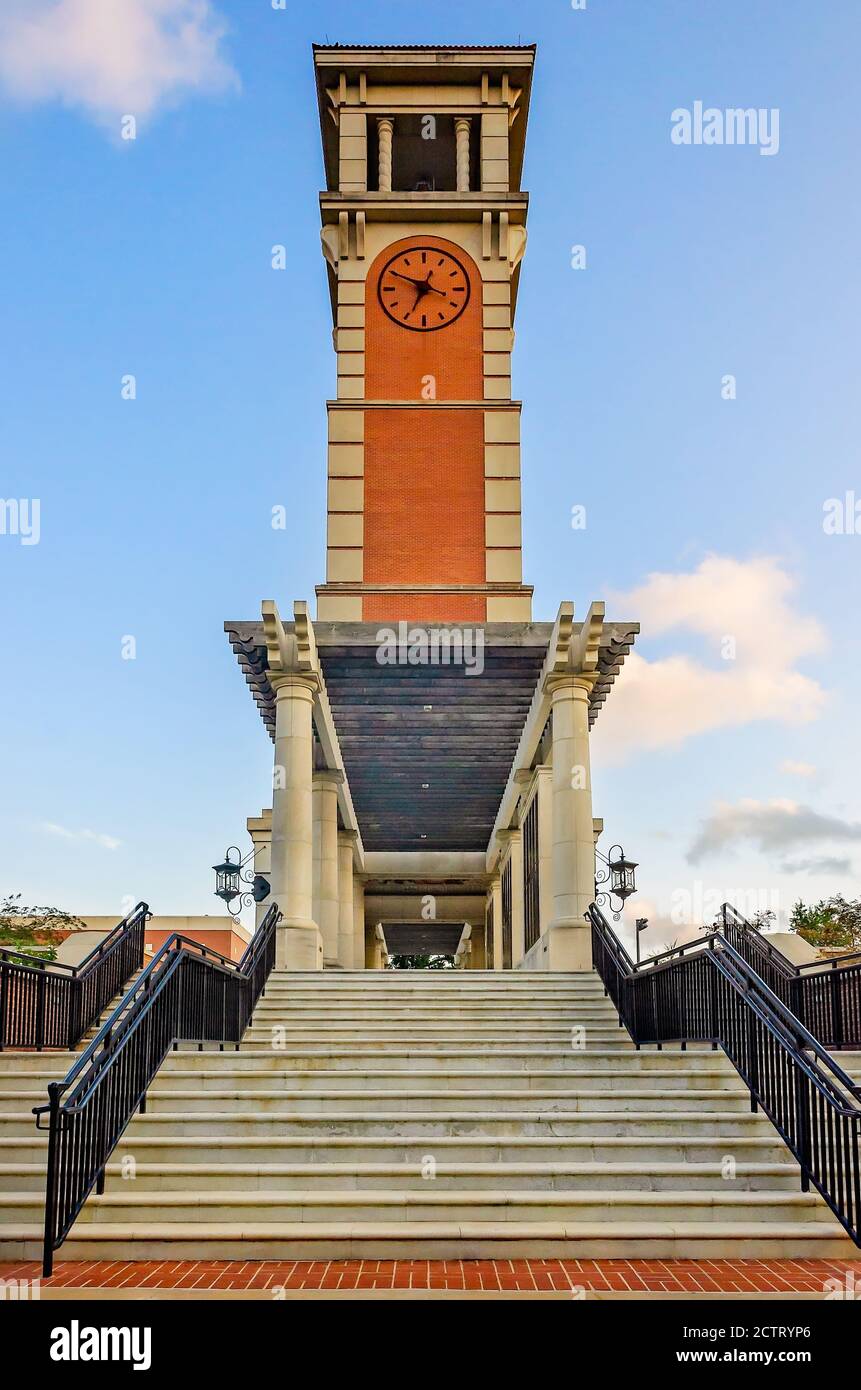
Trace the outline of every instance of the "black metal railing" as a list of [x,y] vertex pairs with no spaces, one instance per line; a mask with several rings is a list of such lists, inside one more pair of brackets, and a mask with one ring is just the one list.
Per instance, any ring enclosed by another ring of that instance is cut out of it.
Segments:
[[48,1146],[43,1263],[45,1278],[51,1274],[54,1251],[62,1244],[93,1187],[103,1192],[105,1168],[110,1155],[136,1112],[145,1113],[147,1091],[169,1051],[179,1041],[239,1044],[275,962],[275,940],[280,911],[272,905],[238,965],[212,949],[177,934],[168,939],[63,1080],[48,1084],[49,1104],[34,1108],[38,1129],[47,1116]]
[[857,1246],[861,1246],[861,1089],[720,931],[636,966],[596,905],[587,914],[592,930],[593,963],[635,1045],[704,1042],[722,1049],[749,1088],[752,1111],[760,1106],[800,1165],[802,1191],[815,1187]]
[[818,1040],[828,1047],[838,1049],[861,1049],[861,953],[843,956],[830,961],[814,961],[799,966],[791,962],[729,904],[723,904],[717,920],[725,937]]
[[129,979],[143,965],[145,925],[150,916],[148,904],[141,902],[99,943],[78,966],[31,957],[14,948],[0,948],[0,1048],[46,1049],[69,1049],[75,1046]]

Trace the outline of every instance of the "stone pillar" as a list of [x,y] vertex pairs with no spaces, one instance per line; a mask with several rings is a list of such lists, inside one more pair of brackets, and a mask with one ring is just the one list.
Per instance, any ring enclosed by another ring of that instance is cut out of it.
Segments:
[[537,768],[538,838],[539,916],[539,934],[546,932],[553,919],[553,864],[552,767],[542,764]]
[[392,118],[382,117],[377,120],[378,132],[378,191],[383,192],[392,192],[393,164],[393,142],[394,122]]
[[366,932],[365,957],[365,965],[368,970],[381,970],[383,966],[383,954],[384,936],[381,924],[377,924],[373,927],[369,927]]
[[271,852],[272,888],[271,901],[277,902],[282,913],[276,944],[276,968],[305,971],[322,969],[323,957],[320,933],[313,916],[312,751],[312,713],[317,684],[316,677],[270,672],[270,681],[276,692],[276,723]]
[[547,966],[551,970],[591,970],[590,931],[583,916],[594,898],[595,865],[589,739],[589,698],[592,682],[589,677],[575,676],[557,679],[551,684],[553,785],[552,868],[553,912]]
[[353,932],[352,963],[350,968],[357,970],[365,970],[365,893],[364,882],[354,874],[353,879],[353,917],[354,927]]
[[468,192],[470,188],[470,139],[471,123],[470,118],[456,118],[455,124],[456,140],[456,156],[457,192]]
[[339,903],[338,954],[339,963],[342,969],[352,970],[354,962],[354,883],[353,879],[354,851],[353,847],[356,836],[355,831],[339,831],[338,836],[338,881]]
[[501,879],[498,873],[492,879],[490,886],[493,908],[493,967],[495,971],[503,971],[503,936]]
[[525,918],[523,854],[522,831],[518,829],[510,829],[507,833],[511,863],[511,890],[512,894],[511,913],[512,917],[511,938],[512,968],[518,968],[522,963],[525,952]]
[[[271,812],[264,811],[259,817],[249,817],[245,823],[254,848],[253,865],[253,873],[262,875],[271,885],[272,881],[271,858]],[[273,901],[272,892],[264,902],[254,904],[255,931],[259,928]]]
[[320,770],[313,773],[313,913],[322,937],[324,968],[337,968],[339,964],[339,924],[340,912],[338,878],[339,859],[338,850],[337,806],[338,787],[343,781],[343,774],[334,770]]

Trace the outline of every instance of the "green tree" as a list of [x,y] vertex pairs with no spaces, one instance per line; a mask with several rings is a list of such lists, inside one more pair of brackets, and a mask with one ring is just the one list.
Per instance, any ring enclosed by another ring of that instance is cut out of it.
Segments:
[[848,900],[841,894],[837,894],[808,906],[800,900],[794,905],[790,921],[790,929],[814,946],[828,948],[845,948],[861,952],[861,899]]
[[24,956],[37,956],[48,961],[56,959],[56,948],[68,931],[85,928],[86,924],[79,918],[61,909],[48,906],[25,906],[20,903],[21,894],[14,894],[0,900],[0,946],[13,950],[20,950]]
[[389,956],[388,969],[417,969],[440,970],[454,969],[455,964],[453,956],[437,954],[427,955],[413,955],[402,954]]

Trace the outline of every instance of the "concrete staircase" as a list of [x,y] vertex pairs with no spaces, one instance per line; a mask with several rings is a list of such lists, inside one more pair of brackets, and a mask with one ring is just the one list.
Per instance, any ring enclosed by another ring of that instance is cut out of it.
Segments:
[[[134,1119],[109,1164],[105,1194],[91,1197],[60,1253],[61,1259],[569,1256],[574,1257],[860,1257],[817,1194],[801,1194],[797,1168],[766,1118],[750,1113],[748,1094],[725,1057],[708,1049],[635,1052],[594,974],[561,975],[481,972],[334,973],[272,976],[240,1051],[182,1050],[169,1057],[151,1090],[147,1114]],[[64,1073],[57,1055],[0,1054],[0,1259],[39,1257],[46,1139],[36,1133],[30,1107],[45,1100],[47,1081]],[[861,1057],[842,1058],[848,1069],[861,1071]]]

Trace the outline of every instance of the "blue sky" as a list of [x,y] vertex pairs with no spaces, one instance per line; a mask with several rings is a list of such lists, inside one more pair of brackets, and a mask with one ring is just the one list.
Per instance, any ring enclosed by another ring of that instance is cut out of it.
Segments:
[[[209,867],[266,800],[272,753],[221,629],[224,618],[256,616],[261,598],[311,598],[325,566],[325,399],[335,391],[329,310],[316,204],[322,173],[310,51],[311,41],[538,42],[539,48],[524,184],[533,199],[517,321],[514,393],[524,400],[524,563],[538,618],[551,619],[561,599],[607,598],[609,616],[644,620],[638,658],[601,717],[594,755],[595,811],[641,865],[639,910],[659,920],[705,894],[773,894],[777,906],[839,890],[856,895],[860,831],[857,742],[859,534],[825,535],[822,504],[860,486],[857,70],[861,14],[856,2],[613,0],[471,3],[271,6],[270,0],[218,0],[195,7],[201,40],[174,86],[161,55],[109,32],[116,6],[60,0],[39,7],[36,45],[13,26],[27,8],[12,0],[0,24],[4,359],[0,382],[3,498],[40,498],[40,543],[0,534],[0,576],[7,661],[0,694],[4,739],[0,889],[81,911],[119,913],[126,897],[145,897],[161,912],[217,911]],[[695,103],[780,110],[780,151],[672,144],[671,112]],[[188,8],[187,0],[128,0],[127,15],[142,25]],[[118,139],[120,114],[139,112],[137,140]],[[290,504],[288,531],[271,530],[271,507]],[[287,244],[287,271],[270,269],[272,244]],[[135,374],[137,399],[121,399],[121,377]],[[571,269],[571,246],[586,246],[586,270]],[[572,506],[586,506],[586,529],[571,529]],[[721,398],[724,375],[736,376],[736,400]],[[722,637],[736,639],[736,660],[723,658]],[[136,659],[122,659],[125,636],[135,637]]]

